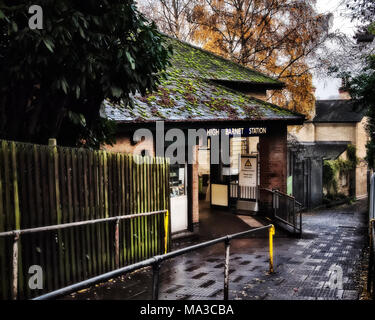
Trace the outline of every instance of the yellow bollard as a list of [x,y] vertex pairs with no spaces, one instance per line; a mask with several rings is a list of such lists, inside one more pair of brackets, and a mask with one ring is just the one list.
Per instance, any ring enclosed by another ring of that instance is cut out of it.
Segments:
[[272,226],[269,229],[269,250],[270,260],[269,259],[270,266],[270,270],[269,268],[270,273],[274,273],[273,260],[273,237],[275,234],[275,229],[274,225],[270,225]]
[[164,241],[165,247],[165,253],[164,251],[165,255],[168,251],[168,242],[169,226],[169,211],[167,210],[165,214],[164,224],[165,232],[165,237]]

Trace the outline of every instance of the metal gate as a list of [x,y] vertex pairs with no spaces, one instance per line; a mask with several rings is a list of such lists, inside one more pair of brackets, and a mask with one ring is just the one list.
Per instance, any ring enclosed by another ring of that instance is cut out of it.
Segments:
[[258,211],[259,189],[258,187],[241,186],[237,183],[232,182],[229,186],[229,190],[230,202],[232,206],[236,206],[236,209],[254,211]]

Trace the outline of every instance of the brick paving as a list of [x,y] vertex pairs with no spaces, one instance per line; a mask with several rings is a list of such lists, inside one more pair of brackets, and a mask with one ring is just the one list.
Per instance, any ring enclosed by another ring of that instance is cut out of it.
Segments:
[[[359,269],[366,238],[366,201],[360,201],[353,205],[307,213],[303,217],[304,236],[300,239],[279,236],[275,238],[275,274],[268,274],[268,240],[265,234],[263,238],[234,240],[231,248],[230,271],[230,299],[249,300],[353,300],[359,299],[360,291],[358,280]],[[161,272],[160,299],[197,300],[221,300],[223,296],[223,275],[224,249],[222,244],[180,257],[164,263]],[[119,278],[105,284],[99,285],[84,292],[66,297],[66,299],[150,299],[151,285],[151,273],[148,268],[139,272]],[[335,283],[334,279],[339,277],[342,270],[342,282]]]

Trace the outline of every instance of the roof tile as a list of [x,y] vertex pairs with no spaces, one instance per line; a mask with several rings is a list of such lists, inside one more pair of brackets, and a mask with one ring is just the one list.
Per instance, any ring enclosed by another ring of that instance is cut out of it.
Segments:
[[144,96],[138,95],[132,96],[134,103],[134,108],[116,104],[106,100],[102,109],[102,115],[119,122],[139,122],[164,120],[165,121],[254,120],[303,120],[303,115],[297,114],[269,103],[245,95],[213,82],[212,80],[248,81],[254,83],[278,83],[278,81],[254,71],[195,47],[174,39],[168,38],[174,49],[171,65],[164,73],[165,77],[161,77],[158,90]]

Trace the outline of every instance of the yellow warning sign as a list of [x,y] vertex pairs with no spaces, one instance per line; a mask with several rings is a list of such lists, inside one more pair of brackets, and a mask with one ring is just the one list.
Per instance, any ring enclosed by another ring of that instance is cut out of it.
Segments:
[[256,187],[257,181],[257,158],[255,157],[243,156],[241,158],[240,164],[239,181],[239,185],[241,186]]
[[252,166],[251,161],[249,160],[247,160],[245,164],[246,169],[247,168],[251,168]]

